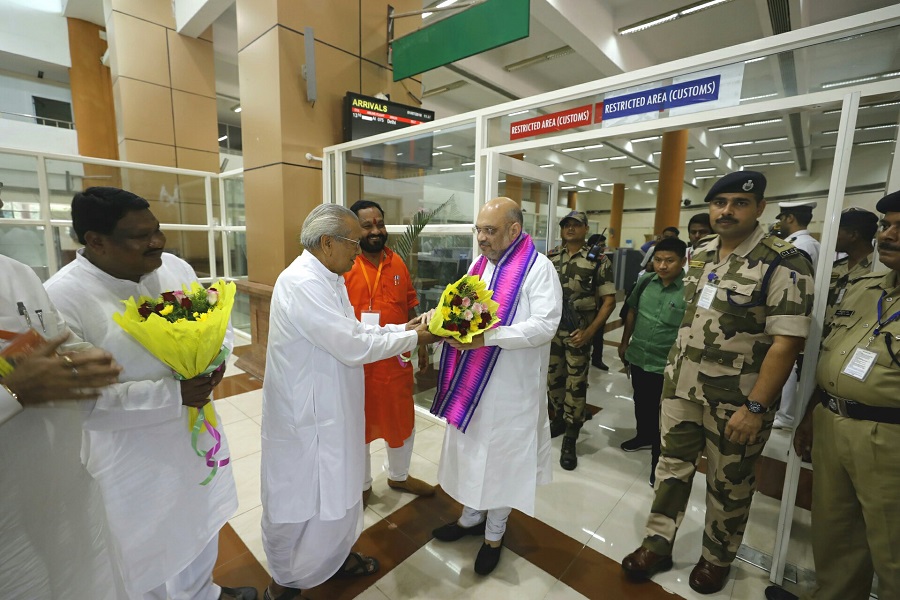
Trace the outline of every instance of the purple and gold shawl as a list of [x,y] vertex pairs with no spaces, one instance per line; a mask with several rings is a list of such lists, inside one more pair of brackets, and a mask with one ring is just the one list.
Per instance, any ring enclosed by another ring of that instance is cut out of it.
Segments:
[[[446,343],[442,350],[437,390],[430,412],[436,416],[441,417],[464,433],[476,409],[501,350],[498,346],[487,346],[461,353]],[[494,292],[492,297],[499,305],[498,314],[499,322],[496,326],[507,326],[511,324],[515,316],[523,283],[537,256],[537,251],[529,235],[523,233],[510,245],[497,262],[488,288]],[[473,265],[469,274],[482,276],[488,260],[483,254]]]

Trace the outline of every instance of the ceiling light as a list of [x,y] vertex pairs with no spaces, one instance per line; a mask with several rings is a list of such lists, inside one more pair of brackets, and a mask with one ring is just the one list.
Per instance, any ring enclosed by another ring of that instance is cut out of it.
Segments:
[[661,155],[662,153],[662,151],[656,151],[652,152],[652,155]]
[[722,147],[732,147],[748,145],[751,145],[755,142],[751,141],[743,141],[739,142],[734,142],[726,143],[722,144]]
[[821,146],[821,149],[824,150],[831,149],[835,149],[836,146],[832,144],[833,145],[825,145]]
[[498,183],[506,183],[506,179],[500,179],[502,180],[498,180]]
[[866,126],[857,128],[858,131],[868,131],[881,129],[892,128],[897,127],[897,124],[886,124],[882,125]]
[[590,159],[587,161],[591,163],[598,162],[603,162],[609,160],[611,160],[607,157],[599,157],[601,158],[596,158]]
[[226,135],[224,135],[220,137],[219,136],[218,141],[221,141],[219,142],[226,140],[228,136]]
[[614,157],[610,157],[609,160],[623,160],[627,158],[626,156],[618,156]]
[[547,168],[555,166],[551,163],[547,163],[547,164],[538,165],[542,168]]
[[565,148],[560,151],[564,152],[572,152],[584,150],[586,148],[583,146],[578,146],[580,147],[575,147]]
[[794,163],[793,159],[788,161],[784,161],[772,162],[768,164],[771,166],[781,165],[788,164],[792,164]]
[[713,127],[708,128],[708,131],[720,131],[724,130],[737,129],[742,127],[742,125],[738,124],[736,125],[732,125]]
[[822,131],[821,134],[826,135],[830,135],[837,134],[838,132],[838,130],[825,130],[827,131]]
[[631,143],[637,143],[656,140],[661,139],[662,136],[647,136],[649,137],[639,138],[631,140]]
[[613,186],[615,184],[611,183],[602,183],[598,185],[600,186],[599,187],[609,186]]
[[755,167],[768,166],[769,163],[754,163],[756,164],[751,164],[743,165],[743,167],[748,168]]
[[433,151],[432,156],[439,156],[443,154],[442,152],[434,152]]
[[777,93],[768,93],[770,94],[765,94],[757,96],[749,97],[745,98],[741,98],[740,101],[743,102],[761,99],[777,96]]
[[506,116],[511,117],[523,114],[530,112],[529,108],[524,110],[516,111],[517,112],[510,113]]
[[712,159],[706,158],[702,158],[700,159],[696,159],[692,162],[697,163],[703,163],[708,162]]
[[604,144],[600,143],[591,145],[584,146],[585,150],[601,148],[604,147]]
[[756,62],[758,62],[764,60],[769,57],[765,56],[762,56],[764,57],[759,57],[751,59],[744,61],[745,64],[750,64]]
[[680,16],[678,12],[674,12],[663,16],[657,17],[637,23],[628,27],[617,30],[617,35],[627,35],[639,32],[661,24],[675,20]]
[[505,66],[503,67],[507,72],[511,72],[548,61],[575,53],[574,49],[567,45],[562,47],[527,58]]
[[659,179],[653,179],[649,180],[645,180],[644,183],[655,183],[659,182]]
[[858,142],[853,145],[860,146],[873,145],[887,143],[893,143],[896,141],[892,139],[882,139],[884,140],[879,140],[862,142]]
[[710,0],[698,3],[684,9],[680,10],[680,15],[683,16],[695,13],[700,11],[705,10],[714,6],[732,1],[733,0]]
[[451,167],[447,168],[444,168],[440,169],[440,172],[446,172],[451,171],[454,169]]
[[693,178],[697,180],[702,180],[709,179],[717,177],[718,176],[712,175],[709,175],[705,176],[700,176]]
[[744,127],[748,127],[769,124],[777,123],[782,122],[783,119],[780,117],[776,118],[757,121],[748,122],[743,124]]
[[396,156],[403,156],[404,154],[403,152],[400,152],[396,153]]
[[578,172],[568,172],[561,175],[566,176],[578,175],[580,173]]
[[469,161],[471,162],[464,162],[459,165],[461,166],[471,166],[475,165],[475,162],[473,161]]
[[757,157],[761,155],[759,153],[755,153],[753,154],[747,154],[737,155],[733,158],[738,159],[756,157]]
[[590,178],[585,178],[580,180],[579,183],[581,183],[595,181],[597,180],[597,177],[594,177]]
[[453,82],[433,88],[424,91],[421,97],[426,98],[457,89],[466,85],[467,85],[467,82],[462,80],[458,80]]
[[703,168],[697,168],[693,170],[696,172],[705,172],[714,171],[717,169],[714,167],[707,167]]
[[640,165],[631,166],[628,168],[632,169],[636,169],[647,168],[647,165],[640,164]]
[[784,141],[788,140],[788,136],[783,136],[781,137],[771,138],[756,140],[755,143],[766,143]]
[[772,151],[770,152],[765,152],[760,155],[763,156],[772,156],[784,154],[788,154],[791,152],[789,151]]
[[240,113],[242,110],[241,105],[239,104],[235,104],[231,109],[232,111],[236,113]]
[[564,190],[568,190],[575,189],[576,186],[572,185],[568,186],[560,186],[562,187],[560,189]]
[[436,149],[444,149],[452,147],[452,144],[446,144],[444,145],[436,146]]
[[871,81],[878,79],[878,76],[872,76],[843,80],[835,81],[822,84],[821,87],[823,89],[829,89],[829,88],[845,86],[857,83],[861,83]]

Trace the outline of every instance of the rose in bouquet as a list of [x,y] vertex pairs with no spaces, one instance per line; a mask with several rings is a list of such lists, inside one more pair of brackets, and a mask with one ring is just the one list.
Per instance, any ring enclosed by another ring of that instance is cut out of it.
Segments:
[[466,275],[454,283],[447,286],[442,294],[429,325],[429,331],[435,335],[443,337],[453,337],[461,343],[470,343],[475,335],[481,334],[499,321],[497,314],[498,304],[491,299],[493,291],[488,289],[486,283],[475,275]]
[[[236,291],[234,283],[221,280],[207,289],[195,282],[181,290],[168,291],[155,298],[145,297],[124,299],[125,312],[113,314],[113,319],[148,351],[174,371],[177,378],[185,380],[212,373],[223,366],[230,352],[223,345]],[[221,435],[217,429],[216,414],[210,402],[200,410],[189,406],[189,429],[193,448],[198,456],[205,457],[207,466],[211,467],[211,474],[200,485],[206,485],[215,475],[219,467],[227,465],[230,459],[215,457],[221,447]],[[205,451],[198,449],[198,439],[204,427],[214,441],[213,446]]]

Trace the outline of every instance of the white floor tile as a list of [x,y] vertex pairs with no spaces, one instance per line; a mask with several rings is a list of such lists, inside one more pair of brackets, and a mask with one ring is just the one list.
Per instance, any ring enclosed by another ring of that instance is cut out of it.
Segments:
[[377,584],[375,584],[356,597],[356,600],[392,600],[377,588]]
[[260,506],[232,518],[229,522],[236,533],[263,567],[268,571],[266,558],[262,543],[261,525],[262,511],[262,507]]
[[232,460],[237,460],[244,457],[261,451],[261,432],[260,425],[251,419],[247,418],[223,426],[227,437]]
[[227,399],[214,400],[214,406],[222,424],[227,425],[247,418],[247,416],[236,407]]
[[260,389],[229,397],[228,400],[237,408],[248,417],[258,417],[262,415],[262,390]]
[[584,600],[587,598],[559,580],[551,588],[543,600]]
[[261,483],[260,479],[261,467],[261,452],[257,452],[231,462],[236,485],[239,505],[236,515],[242,514],[254,508],[261,506]]

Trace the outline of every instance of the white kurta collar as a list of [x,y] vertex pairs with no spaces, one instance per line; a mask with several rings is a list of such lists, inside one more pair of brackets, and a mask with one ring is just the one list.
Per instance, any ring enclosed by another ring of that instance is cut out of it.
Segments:
[[[95,265],[83,255],[84,249],[82,248],[76,251],[76,256],[75,261],[79,268],[89,275],[93,277],[104,287],[110,290],[116,295],[126,298],[130,295],[134,294],[136,289],[147,290],[145,283],[151,278],[156,276],[158,269],[146,274],[142,276],[139,282],[117,278],[104,271]],[[150,295],[143,291],[143,295]]]

